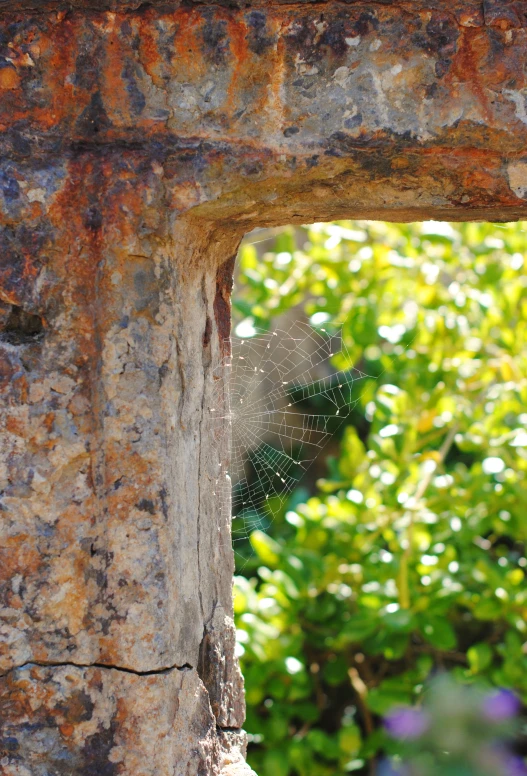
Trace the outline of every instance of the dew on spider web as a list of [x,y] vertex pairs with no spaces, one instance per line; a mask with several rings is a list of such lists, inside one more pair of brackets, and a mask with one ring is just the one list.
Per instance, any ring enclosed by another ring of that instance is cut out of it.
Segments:
[[366,376],[353,366],[339,334],[332,334],[324,329],[313,329],[309,324],[295,323],[288,331],[278,330],[244,339],[232,337],[231,352],[214,376],[214,392],[207,419],[215,426],[213,436],[218,446],[218,474],[216,489],[220,509],[229,509],[233,518],[232,534],[235,550],[237,543],[246,540],[256,528],[266,528],[287,502],[293,489],[328,441],[352,410],[356,400],[355,382]]

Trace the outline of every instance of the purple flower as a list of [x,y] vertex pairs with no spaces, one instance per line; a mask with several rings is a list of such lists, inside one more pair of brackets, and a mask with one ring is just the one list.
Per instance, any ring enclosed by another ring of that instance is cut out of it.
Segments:
[[391,736],[398,739],[417,739],[429,728],[429,717],[424,711],[408,707],[396,709],[385,718],[384,724],[386,729]]
[[503,758],[503,772],[504,776],[527,776],[527,767],[522,757],[508,753]]
[[516,716],[520,710],[521,706],[520,700],[512,691],[501,689],[496,692],[486,697],[483,703],[482,710],[485,717],[489,720],[495,722],[500,722],[508,720]]

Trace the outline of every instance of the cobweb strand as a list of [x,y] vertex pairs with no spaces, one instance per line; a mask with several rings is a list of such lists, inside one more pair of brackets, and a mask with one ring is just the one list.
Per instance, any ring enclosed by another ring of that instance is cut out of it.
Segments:
[[[248,539],[255,529],[272,520],[288,500],[293,490],[326,444],[353,410],[359,399],[353,397],[357,382],[367,376],[355,366],[345,370],[336,370],[332,363],[337,354],[345,364],[353,363],[339,334],[330,334],[324,329],[314,330],[309,324],[295,323],[288,332],[280,329],[248,339],[233,337],[230,344],[230,356],[226,357],[214,378],[215,387],[208,418],[218,432],[212,436],[222,447],[220,461],[230,457],[230,464],[219,463],[216,490],[221,508],[228,508],[237,527],[233,529],[233,544]],[[225,456],[225,445],[230,446],[230,456]],[[229,398],[226,411],[224,405],[226,394]],[[230,386],[225,392],[225,380]],[[232,486],[232,504],[229,492]]]

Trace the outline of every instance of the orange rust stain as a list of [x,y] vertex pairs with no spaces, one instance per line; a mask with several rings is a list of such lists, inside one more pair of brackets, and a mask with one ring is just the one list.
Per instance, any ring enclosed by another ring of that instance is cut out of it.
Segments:
[[52,575],[52,582],[53,588],[68,593],[59,600],[53,597],[41,607],[41,613],[61,621],[65,621],[71,633],[77,633],[83,628],[88,608],[88,589],[85,584],[83,576],[76,580],[72,576],[72,570],[69,563]]
[[273,69],[270,75],[268,87],[268,97],[269,99],[267,109],[271,119],[271,130],[274,129],[274,123],[279,118],[284,119],[284,108],[282,91],[286,65],[285,59],[286,55],[286,48],[284,36],[279,33],[275,56],[273,59]]
[[14,68],[9,67],[5,67],[0,70],[0,89],[7,90],[12,90],[16,89],[20,86],[21,80],[18,74]]
[[185,8],[177,11],[173,16],[176,23],[176,34],[174,40],[174,51],[172,77],[177,81],[188,83],[208,75],[213,77],[208,64],[202,55],[201,50],[202,42],[203,16],[197,9]]
[[465,184],[468,189],[475,189],[473,190],[482,189],[492,191],[496,185],[496,178],[490,174],[484,171],[479,171],[475,170],[465,176]]
[[236,58],[238,67],[242,67],[246,64],[249,57],[249,52],[246,38],[248,29],[244,17],[240,18],[230,15],[227,20],[227,25],[230,49],[232,54]]
[[121,654],[122,650],[122,645],[118,635],[116,636],[111,636],[101,637],[101,642],[99,646],[100,651],[99,654],[100,656],[98,661],[102,664],[115,664],[117,656]]
[[228,115],[232,115],[235,111],[239,104],[243,91],[242,81],[246,79],[246,70],[245,66],[248,58],[248,48],[246,39],[247,27],[243,19],[236,19],[231,16],[227,21],[227,25],[230,51],[235,61],[231,69],[231,76],[225,106],[225,111]]
[[500,154],[497,152],[494,154],[487,149],[479,149],[475,147],[468,149],[464,147],[458,147],[452,148],[442,144],[439,144],[434,147],[419,149],[413,152],[418,157],[422,157],[426,158],[426,165],[431,157],[436,158],[441,165],[445,165],[449,168],[466,168],[467,162],[467,156],[471,161],[471,165],[475,166],[484,164],[486,170],[491,166],[498,169],[501,164]]
[[[137,485],[143,487],[148,483],[148,476],[151,471],[151,464],[147,463],[138,453],[132,451],[132,455],[130,461],[133,466],[134,476],[133,485]],[[106,455],[106,465],[109,472],[115,471],[116,475],[127,473],[123,472],[122,447],[122,443],[113,443],[109,440]],[[126,491],[121,488],[115,494],[115,500],[122,500],[125,496]],[[132,498],[136,498],[133,494],[133,488],[130,492]]]
[[[132,168],[128,170],[120,172],[119,180],[122,186],[118,196],[114,196],[106,202],[105,213],[105,233],[113,248],[116,255],[126,259],[129,254],[119,246],[127,244],[128,239],[133,238],[145,217],[145,193],[148,189],[146,185],[140,189],[136,186],[136,171]],[[113,168],[111,162],[107,162],[102,166],[101,171],[104,179],[110,182],[113,176]]]
[[410,164],[409,160],[405,157],[396,157],[391,160],[391,165],[392,169],[403,169],[408,168]]
[[116,707],[116,712],[114,716],[115,722],[121,724],[129,722],[130,708],[122,698],[117,698]]
[[456,79],[459,83],[470,83],[472,90],[477,97],[483,110],[486,122],[491,120],[491,110],[487,94],[482,83],[482,74],[485,70],[484,61],[488,48],[488,36],[486,31],[476,27],[461,27],[460,43],[454,59],[448,80]]
[[45,75],[45,82],[46,92],[50,99],[49,105],[37,112],[38,118],[44,127],[49,128],[57,125],[65,118],[71,115],[73,111],[81,113],[83,106],[80,101],[76,104],[72,103],[73,89],[66,76],[74,71],[74,64],[77,52],[75,42],[79,33],[78,26],[65,19],[61,24],[49,31],[46,40],[40,42],[44,53],[43,60],[40,65]]
[[140,42],[139,46],[140,58],[141,63],[155,85],[160,88],[164,88],[166,83],[162,73],[163,65],[163,61],[157,45],[157,41],[154,35],[154,31],[151,14],[148,14],[144,17],[139,19]]
[[65,723],[59,726],[59,730],[62,736],[67,737],[65,738],[71,737],[74,731],[74,726],[70,723]]
[[[40,425],[43,426],[48,435],[52,431],[55,418],[55,412],[49,412],[39,418]],[[54,442],[52,439],[52,445]]]
[[99,160],[82,155],[69,162],[67,183],[56,198],[53,208],[53,220],[59,223],[62,234],[61,241],[65,247],[65,260],[56,264],[56,273],[62,285],[65,304],[74,314],[74,319],[67,324],[72,330],[65,335],[75,338],[78,343],[74,359],[80,370],[90,396],[91,413],[88,417],[91,422],[90,432],[95,442],[90,453],[93,482],[98,467],[97,428],[100,398],[97,389],[101,338],[107,323],[107,311],[98,305],[97,288],[98,271],[103,253],[102,233],[103,229],[103,217],[100,209],[107,198],[105,194],[106,184]]
[[479,9],[475,9],[463,10],[459,15],[459,22],[460,26],[467,27],[481,27],[484,23],[482,9],[478,8]]
[[4,540],[4,545],[0,550],[0,556],[3,556],[0,566],[0,578],[8,579],[18,573],[28,574],[35,573],[40,567],[42,560],[41,554],[31,547],[31,542],[30,537],[26,534],[19,534]]
[[124,126],[130,123],[130,102],[122,75],[125,63],[132,54],[126,42],[119,34],[119,27],[117,23],[105,37],[105,50],[106,58],[103,77],[100,89],[103,105],[111,122],[117,127]]
[[26,423],[22,419],[11,416],[8,416],[6,424],[6,430],[16,435],[20,436],[24,436],[26,428]]
[[285,23],[283,16],[278,17],[268,14],[269,35],[275,37],[276,41],[274,48],[269,48],[265,57],[259,57],[250,52],[247,41],[243,41],[247,51],[244,58],[245,65],[244,80],[245,87],[254,91],[250,96],[251,101],[250,106],[244,106],[250,108],[250,114],[259,120],[264,119],[269,113],[273,114],[272,106],[277,104],[280,99],[279,93],[284,70],[285,48],[281,39],[282,28],[288,24],[288,19]]
[[0,291],[0,300],[5,303],[8,304],[16,305],[20,304],[19,296],[16,291],[16,289],[10,292],[3,288]]

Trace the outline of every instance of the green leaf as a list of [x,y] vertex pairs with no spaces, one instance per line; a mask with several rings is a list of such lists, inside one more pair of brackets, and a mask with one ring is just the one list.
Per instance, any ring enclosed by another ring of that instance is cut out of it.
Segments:
[[339,465],[340,473],[350,481],[352,480],[365,458],[365,451],[364,446],[357,434],[356,430],[352,427],[348,427],[345,431],[343,441]]
[[349,756],[357,754],[360,750],[362,743],[362,738],[360,728],[356,725],[352,724],[341,728],[338,735],[339,746],[341,750]]
[[265,564],[271,567],[274,567],[278,565],[280,558],[281,548],[279,544],[266,534],[258,530],[251,533],[250,541],[253,548],[260,560]]
[[367,706],[375,713],[384,716],[395,707],[400,706],[409,705],[411,701],[411,693],[402,689],[399,690],[381,687],[369,691],[367,698]]
[[319,729],[313,729],[307,734],[306,739],[311,748],[318,754],[329,760],[335,760],[338,755],[335,739]]
[[419,626],[422,634],[426,641],[436,648],[442,650],[451,650],[456,647],[457,641],[455,631],[449,622],[443,618],[429,616],[419,615]]
[[503,613],[503,604],[498,599],[492,598],[487,598],[482,600],[474,607],[474,614],[477,619],[485,621],[491,621],[500,619]]
[[492,661],[493,655],[491,647],[486,642],[481,642],[470,647],[467,652],[467,657],[472,673],[480,673],[489,667]]
[[389,631],[401,631],[407,633],[411,631],[416,626],[416,619],[410,610],[400,609],[395,612],[390,612],[383,615],[383,623]]
[[286,750],[279,750],[273,749],[266,752],[263,759],[263,772],[262,776],[289,776],[289,764]]
[[342,627],[337,639],[341,643],[360,643],[367,637],[374,633],[378,626],[378,616],[375,611],[370,611],[366,612],[362,612],[352,615]]
[[348,666],[347,662],[343,656],[336,657],[336,659],[326,662],[323,669],[323,676],[326,682],[332,686],[336,686],[344,682],[348,682]]

